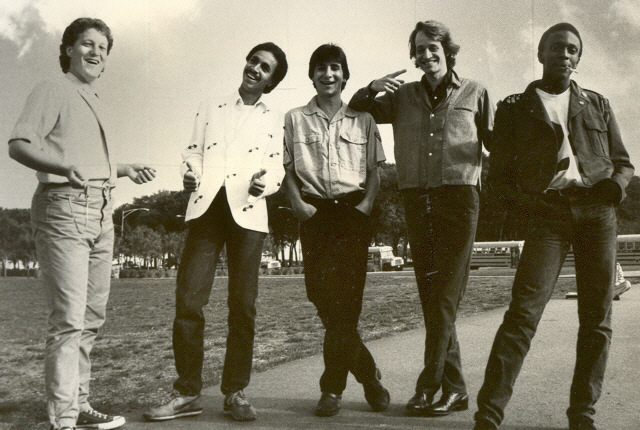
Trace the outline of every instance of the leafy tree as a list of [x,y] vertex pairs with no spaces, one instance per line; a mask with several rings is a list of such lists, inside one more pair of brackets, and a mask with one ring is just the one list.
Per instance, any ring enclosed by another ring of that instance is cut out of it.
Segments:
[[163,233],[162,238],[162,250],[163,256],[167,256],[167,260],[164,267],[170,267],[179,265],[186,237],[186,231],[176,232]]
[[[286,261],[284,253],[285,246],[289,246],[289,265],[293,265],[293,253],[296,244],[299,238],[299,223],[291,208],[290,204],[282,188],[278,192],[267,197],[267,206],[269,217],[270,234],[275,252],[280,251],[282,262]],[[296,254],[296,262],[299,261]]]
[[144,259],[144,266],[148,267],[149,261],[162,258],[163,254],[162,243],[162,235],[158,232],[144,225],[135,227],[133,230],[127,232],[126,236],[124,237],[123,244],[132,256],[140,257]]
[[617,210],[618,218],[618,234],[636,234],[640,233],[640,177],[636,176],[631,179],[631,180],[626,190],[627,197],[620,205]]
[[405,213],[401,193],[398,191],[395,164],[382,163],[380,167],[380,189],[377,196],[371,216],[372,220],[373,234],[373,238],[376,243],[389,245],[393,247],[397,256],[399,251],[399,244],[406,240],[407,234],[405,220]]

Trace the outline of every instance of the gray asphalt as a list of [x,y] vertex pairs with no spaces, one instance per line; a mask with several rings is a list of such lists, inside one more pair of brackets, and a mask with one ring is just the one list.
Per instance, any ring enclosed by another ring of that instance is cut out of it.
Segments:
[[[245,392],[258,411],[258,421],[238,424],[222,414],[223,397],[218,387],[209,387],[203,391],[205,410],[201,416],[157,423],[143,422],[141,410],[126,415],[128,430],[154,430],[246,428],[257,429],[410,429],[424,428],[445,429],[472,429],[476,396],[482,381],[485,366],[494,335],[501,321],[505,308],[460,319],[457,324],[459,339],[462,348],[463,366],[470,396],[470,410],[439,418],[408,417],[404,413],[404,405],[413,393],[415,380],[421,369],[424,330],[415,330],[367,343],[383,373],[383,382],[391,394],[391,407],[383,413],[371,412],[363,396],[361,386],[350,376],[347,389],[343,395],[343,410],[333,418],[318,418],[312,414],[319,395],[318,380],[323,368],[321,355],[281,365],[265,372],[254,374],[250,385]],[[515,388],[502,428],[507,430],[568,429],[565,414],[574,362],[578,323],[576,300],[559,299],[549,302]],[[638,313],[640,306],[640,285],[634,285],[620,300],[614,302],[614,336],[602,396],[597,405],[596,423],[599,429],[614,430],[640,430],[640,327]]]

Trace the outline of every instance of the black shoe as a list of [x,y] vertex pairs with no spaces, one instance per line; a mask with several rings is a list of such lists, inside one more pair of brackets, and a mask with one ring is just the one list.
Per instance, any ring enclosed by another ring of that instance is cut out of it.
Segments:
[[427,390],[417,390],[413,397],[409,400],[406,406],[406,409],[410,415],[418,416],[422,416],[427,408],[433,403],[434,393]]
[[375,380],[369,382],[363,383],[363,386],[365,398],[373,411],[378,412],[386,410],[388,408],[390,401],[390,395],[387,389],[383,387],[380,381],[382,377],[380,370],[376,368]]
[[475,424],[473,430],[497,430],[498,426],[491,421],[486,418],[485,416],[480,414],[480,411],[478,411],[474,414]]
[[579,416],[575,418],[569,419],[569,430],[597,430],[594,424],[594,420],[587,416]]
[[445,416],[455,411],[462,411],[468,409],[468,395],[465,393],[444,393],[439,401],[426,408],[425,413],[426,416]]
[[332,393],[323,392],[321,397],[317,405],[315,412],[317,416],[325,417],[334,416],[340,411],[341,407],[341,395],[332,394]]

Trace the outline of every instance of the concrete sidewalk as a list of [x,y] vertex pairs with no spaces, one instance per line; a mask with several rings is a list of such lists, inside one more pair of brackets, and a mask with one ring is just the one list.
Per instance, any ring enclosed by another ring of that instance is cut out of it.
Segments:
[[[368,344],[383,373],[383,382],[391,394],[391,407],[383,413],[372,413],[363,396],[361,387],[351,376],[343,398],[343,410],[335,417],[319,418],[312,415],[319,396],[318,380],[323,368],[321,356],[298,360],[252,376],[252,382],[245,392],[258,411],[258,421],[238,424],[222,414],[222,397],[218,387],[210,387],[203,392],[205,411],[201,416],[158,423],[143,422],[141,410],[126,416],[128,430],[157,430],[238,428],[265,429],[368,429],[372,428],[401,429],[433,428],[438,429],[472,429],[475,400],[481,384],[488,355],[496,331],[502,319],[505,308],[461,319],[457,324],[459,339],[462,348],[463,366],[470,396],[470,410],[439,418],[407,417],[404,412],[405,403],[413,394],[415,381],[422,367],[424,330],[414,330]],[[515,388],[514,396],[506,411],[506,418],[502,428],[508,430],[567,429],[567,423],[565,415],[574,363],[577,332],[577,300],[557,299],[549,303]],[[600,430],[640,430],[640,329],[638,311],[640,307],[640,286],[636,285],[619,300],[614,302],[614,335],[602,397],[597,405],[596,424]]]

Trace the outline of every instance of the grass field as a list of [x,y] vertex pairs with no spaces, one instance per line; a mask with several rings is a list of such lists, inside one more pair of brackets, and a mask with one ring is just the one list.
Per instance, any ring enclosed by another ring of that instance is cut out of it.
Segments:
[[[107,320],[92,353],[93,367],[92,404],[100,410],[110,413],[122,413],[153,404],[170,392],[175,375],[171,342],[171,327],[174,314],[174,279],[123,279],[113,281]],[[0,281],[0,429],[47,429],[43,383],[43,363],[45,328],[45,304],[40,282],[33,279],[9,278]],[[303,277],[273,277],[260,279],[260,288],[254,358],[254,371],[262,371],[278,364],[320,352],[324,331],[312,305],[306,300]],[[412,273],[369,274],[360,326],[364,340],[369,340],[420,327],[423,323],[415,282]],[[206,319],[204,385],[210,386],[218,383],[224,355],[226,332],[226,279],[216,279],[209,304],[205,309]],[[471,278],[459,312],[460,318],[507,304],[513,278],[500,276],[514,272],[504,271],[492,273],[497,277]],[[555,297],[563,297],[565,292],[574,288],[574,279],[559,279]],[[472,274],[493,274],[485,271],[476,271]]]

